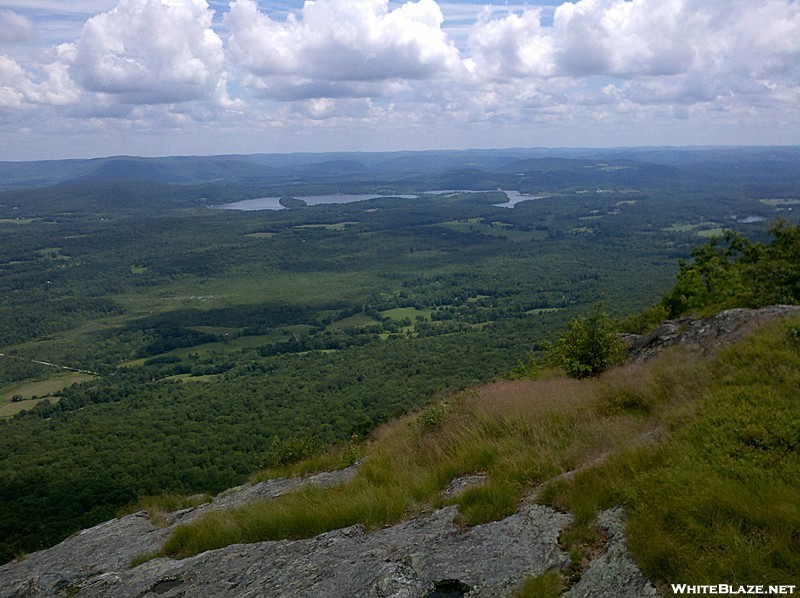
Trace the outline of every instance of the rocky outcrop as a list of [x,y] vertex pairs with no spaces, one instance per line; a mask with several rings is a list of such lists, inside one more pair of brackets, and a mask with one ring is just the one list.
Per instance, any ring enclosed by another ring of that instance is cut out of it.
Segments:
[[248,502],[254,494],[263,499],[269,486],[285,491],[299,483],[318,483],[313,478],[304,480],[275,480],[229,492],[204,507],[172,514],[173,524],[160,529],[152,524],[145,512],[122,517],[79,533],[56,546],[0,568],[0,596],[111,596],[118,597],[237,596],[344,596],[417,596],[454,595],[452,591],[469,591],[469,596],[506,596],[528,575],[536,575],[552,568],[565,568],[570,561],[557,542],[560,531],[573,520],[571,516],[537,504],[526,504],[515,514],[500,521],[463,530],[454,524],[456,507],[446,507],[379,530],[366,532],[359,525],[302,540],[265,542],[231,546],[182,560],[159,558],[131,568],[130,563],[135,556],[157,549],[173,528],[212,508]]
[[644,361],[666,348],[677,345],[692,345],[704,352],[709,352],[724,345],[731,344],[741,339],[749,332],[765,322],[779,317],[800,316],[800,306],[777,305],[756,309],[747,309],[741,308],[726,310],[706,319],[696,319],[688,318],[666,321],[655,331],[647,335],[628,335],[626,339],[629,345],[629,360],[634,363]]
[[558,532],[571,520],[569,516],[538,505],[530,505],[504,520],[461,531],[454,525],[455,507],[449,507],[382,529],[367,533],[358,525],[304,540],[267,542],[232,546],[179,561],[159,559],[136,568],[98,577],[81,587],[78,596],[223,596],[250,597],[273,596],[311,597],[326,596],[338,597],[424,596],[435,591],[436,585],[448,579],[451,586],[469,589],[469,596],[507,596],[526,575],[542,573],[548,568],[565,566],[568,559],[557,543]]
[[[445,507],[379,530],[367,531],[358,525],[302,540],[271,541],[226,547],[181,560],[157,558],[135,567],[129,566],[133,557],[158,549],[174,527],[212,509],[225,508],[281,494],[306,483],[329,485],[350,477],[354,469],[298,480],[274,480],[225,492],[206,506],[172,513],[168,527],[153,526],[146,512],[135,513],[81,532],[50,549],[29,555],[26,559],[0,567],[0,595],[12,597],[54,596],[119,597],[318,597],[362,597],[510,596],[526,577],[539,575],[550,569],[566,570],[570,560],[558,542],[559,533],[574,521],[571,515],[528,501],[514,514],[502,520],[464,530],[454,523],[457,507]],[[593,562],[570,596],[647,596],[652,587],[628,557],[622,530],[622,510],[602,514],[600,521],[611,537],[606,551]]]
[[612,596],[616,598],[644,598],[658,595],[656,588],[642,573],[629,556],[624,531],[624,510],[619,507],[599,513],[597,522],[609,534],[610,539],[603,554],[593,560],[576,585],[563,595],[570,598],[604,598]]
[[329,487],[343,482],[353,477],[358,469],[357,465],[335,472],[324,472],[310,477],[289,479],[281,478],[234,488],[222,493],[212,501],[199,507],[180,510],[166,515],[167,526],[156,526],[145,511],[115,519],[77,533],[52,548],[31,554],[22,559],[0,567],[0,596],[72,596],[85,585],[113,576],[118,572],[128,570],[134,558],[158,551],[169,534],[179,525],[187,523],[211,510],[233,508],[258,500],[273,498],[307,484]]

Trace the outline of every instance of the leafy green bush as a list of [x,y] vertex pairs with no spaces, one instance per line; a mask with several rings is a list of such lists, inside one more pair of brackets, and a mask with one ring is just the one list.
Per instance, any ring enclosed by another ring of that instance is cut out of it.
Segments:
[[611,320],[603,310],[602,305],[598,304],[591,316],[579,316],[573,319],[561,333],[553,344],[548,346],[548,358],[551,363],[564,369],[572,378],[583,378],[598,375],[621,361],[624,354],[623,344],[617,335]]
[[263,457],[263,466],[268,468],[289,465],[311,457],[323,451],[324,446],[318,438],[302,435],[283,439],[281,438],[273,438],[271,445],[265,453]]

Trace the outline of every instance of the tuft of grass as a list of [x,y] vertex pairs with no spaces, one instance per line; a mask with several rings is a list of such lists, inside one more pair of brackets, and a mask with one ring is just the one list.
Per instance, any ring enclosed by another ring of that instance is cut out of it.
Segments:
[[364,449],[357,436],[353,436],[349,442],[342,444],[336,445],[322,452],[315,453],[299,461],[286,463],[264,469],[252,475],[250,479],[253,482],[260,482],[279,477],[297,477],[327,471],[341,470],[354,464],[364,456]]
[[558,598],[564,588],[562,577],[557,570],[549,570],[542,574],[534,577],[528,577],[514,594],[514,598]]
[[166,515],[177,510],[196,507],[211,501],[212,497],[207,494],[199,494],[188,496],[177,494],[161,494],[163,495],[144,496],[139,498],[136,502],[124,507],[117,512],[117,517],[121,517],[144,510],[147,512],[152,523],[158,527],[162,527],[168,524]]
[[559,543],[566,551],[570,558],[570,564],[564,575],[564,584],[570,588],[577,583],[591,562],[604,551],[608,542],[608,536],[597,522],[595,518],[590,521],[576,522],[563,529],[559,536]]
[[149,561],[162,556],[161,551],[154,551],[152,552],[142,553],[133,557],[133,558],[129,564],[129,568],[134,568]]

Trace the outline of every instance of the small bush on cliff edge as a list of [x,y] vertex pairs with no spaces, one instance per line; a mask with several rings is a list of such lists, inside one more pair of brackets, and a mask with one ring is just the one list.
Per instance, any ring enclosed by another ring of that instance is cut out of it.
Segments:
[[547,346],[548,360],[552,365],[563,368],[573,378],[585,378],[597,375],[622,361],[624,354],[624,347],[609,316],[604,312],[602,304],[597,304],[592,314],[588,316],[579,316],[573,319],[561,333],[553,344]]

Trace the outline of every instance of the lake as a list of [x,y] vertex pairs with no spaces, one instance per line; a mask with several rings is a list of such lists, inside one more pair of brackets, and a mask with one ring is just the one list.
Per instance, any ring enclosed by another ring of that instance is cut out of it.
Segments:
[[[366,194],[331,194],[329,195],[307,196],[298,196],[297,199],[304,200],[308,206],[327,204],[341,204],[390,197],[394,197],[406,199],[414,199],[419,195],[388,195]],[[261,197],[215,206],[215,208],[247,211],[266,210],[278,210],[285,209],[280,203],[280,197]],[[499,207],[512,208],[520,202],[541,199],[540,196],[525,195],[515,190],[502,190],[509,198],[508,202],[500,204],[493,204]],[[422,192],[419,194],[468,193],[476,193],[480,191],[464,190],[438,190]]]
[[[381,198],[386,197],[396,197],[406,199],[412,199],[417,197],[417,195],[388,195],[366,194],[332,194],[330,195],[308,196],[298,196],[295,198],[305,201],[308,206],[327,204],[342,204]],[[263,210],[276,210],[285,209],[280,203],[280,197],[262,197],[235,202],[216,206],[216,208],[248,211]]]
[[543,196],[538,196],[523,194],[515,190],[501,190],[509,197],[509,201],[501,204],[492,204],[498,207],[512,208],[519,203],[543,198]]

